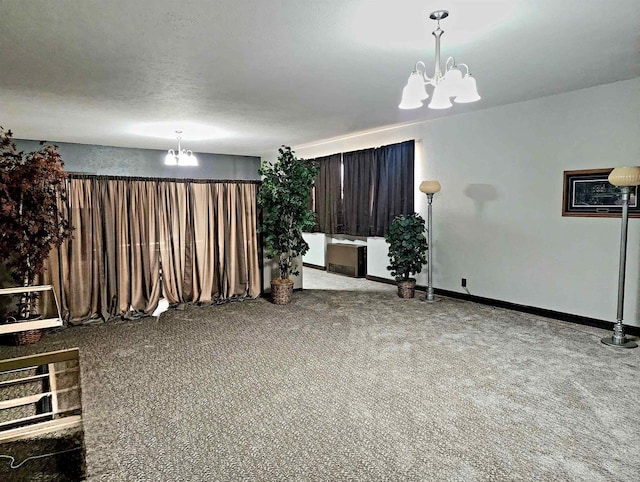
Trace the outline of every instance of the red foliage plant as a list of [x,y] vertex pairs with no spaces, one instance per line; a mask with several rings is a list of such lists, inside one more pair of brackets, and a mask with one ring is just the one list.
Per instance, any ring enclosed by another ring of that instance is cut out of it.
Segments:
[[61,245],[64,240],[71,236],[71,228],[64,214],[62,207],[67,198],[66,187],[66,175],[63,171],[64,164],[56,146],[44,145],[38,150],[33,152],[18,151],[12,139],[12,131],[3,129],[0,125],[0,250],[1,258],[10,270],[12,277],[17,284],[27,286],[33,284],[36,277],[44,271],[46,261],[52,249]]

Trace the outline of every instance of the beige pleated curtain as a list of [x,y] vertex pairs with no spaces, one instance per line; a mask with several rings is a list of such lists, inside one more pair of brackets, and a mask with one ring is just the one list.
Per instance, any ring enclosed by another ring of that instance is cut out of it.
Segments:
[[260,269],[258,257],[257,213],[256,208],[257,182],[142,179],[95,176],[75,176],[67,181],[69,198],[61,208],[67,212],[74,230],[72,238],[51,254],[43,282],[52,283],[60,297],[62,312],[73,324],[135,312],[153,313],[162,295],[171,303],[214,303],[242,297],[256,298],[260,292]]

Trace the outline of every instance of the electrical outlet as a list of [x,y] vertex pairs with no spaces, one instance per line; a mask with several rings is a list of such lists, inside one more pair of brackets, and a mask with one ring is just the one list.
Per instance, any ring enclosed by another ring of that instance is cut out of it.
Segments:
[[461,286],[464,288],[468,287],[467,286],[467,280],[466,278],[462,278],[461,281]]

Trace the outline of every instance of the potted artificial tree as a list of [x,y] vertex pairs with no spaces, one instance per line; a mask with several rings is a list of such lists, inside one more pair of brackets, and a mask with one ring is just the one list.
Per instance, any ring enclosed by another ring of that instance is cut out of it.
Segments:
[[278,159],[274,164],[264,161],[259,168],[259,173],[262,177],[262,184],[258,196],[258,205],[262,210],[261,230],[264,248],[268,258],[278,260],[279,276],[271,281],[271,295],[274,304],[288,304],[291,300],[294,282],[288,276],[298,274],[295,258],[306,253],[310,248],[302,236],[302,231],[311,229],[315,222],[315,214],[309,209],[312,186],[318,173],[318,168],[313,162],[297,158],[289,146],[281,146]]
[[402,298],[413,298],[415,294],[415,288],[416,282],[415,278],[410,278],[411,274],[419,273],[427,262],[426,254],[428,247],[424,234],[425,228],[425,220],[416,213],[401,215],[395,217],[385,238],[389,246],[389,254],[390,264],[387,268],[396,279],[398,287],[398,295]]
[[[37,151],[26,153],[18,150],[12,139],[12,133],[0,127],[0,253],[15,283],[19,286],[31,286],[38,275],[44,271],[46,261],[52,248],[60,246],[63,241],[71,235],[70,225],[60,212],[59,202],[66,200],[64,165],[56,146],[44,145]],[[16,312],[6,320],[19,321],[39,318],[35,307],[36,293],[24,293],[19,300]],[[33,343],[39,340],[42,335],[40,330],[21,331],[16,341],[20,343]]]

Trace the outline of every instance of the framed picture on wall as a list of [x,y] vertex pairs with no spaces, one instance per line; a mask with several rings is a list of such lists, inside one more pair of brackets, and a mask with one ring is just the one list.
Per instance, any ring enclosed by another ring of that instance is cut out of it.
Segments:
[[[562,216],[600,217],[621,217],[621,197],[620,188],[609,183],[608,176],[613,168],[585,170],[564,171],[564,183]],[[637,186],[633,186],[631,190],[629,205],[629,217],[640,217],[640,207],[638,203],[638,197]]]

